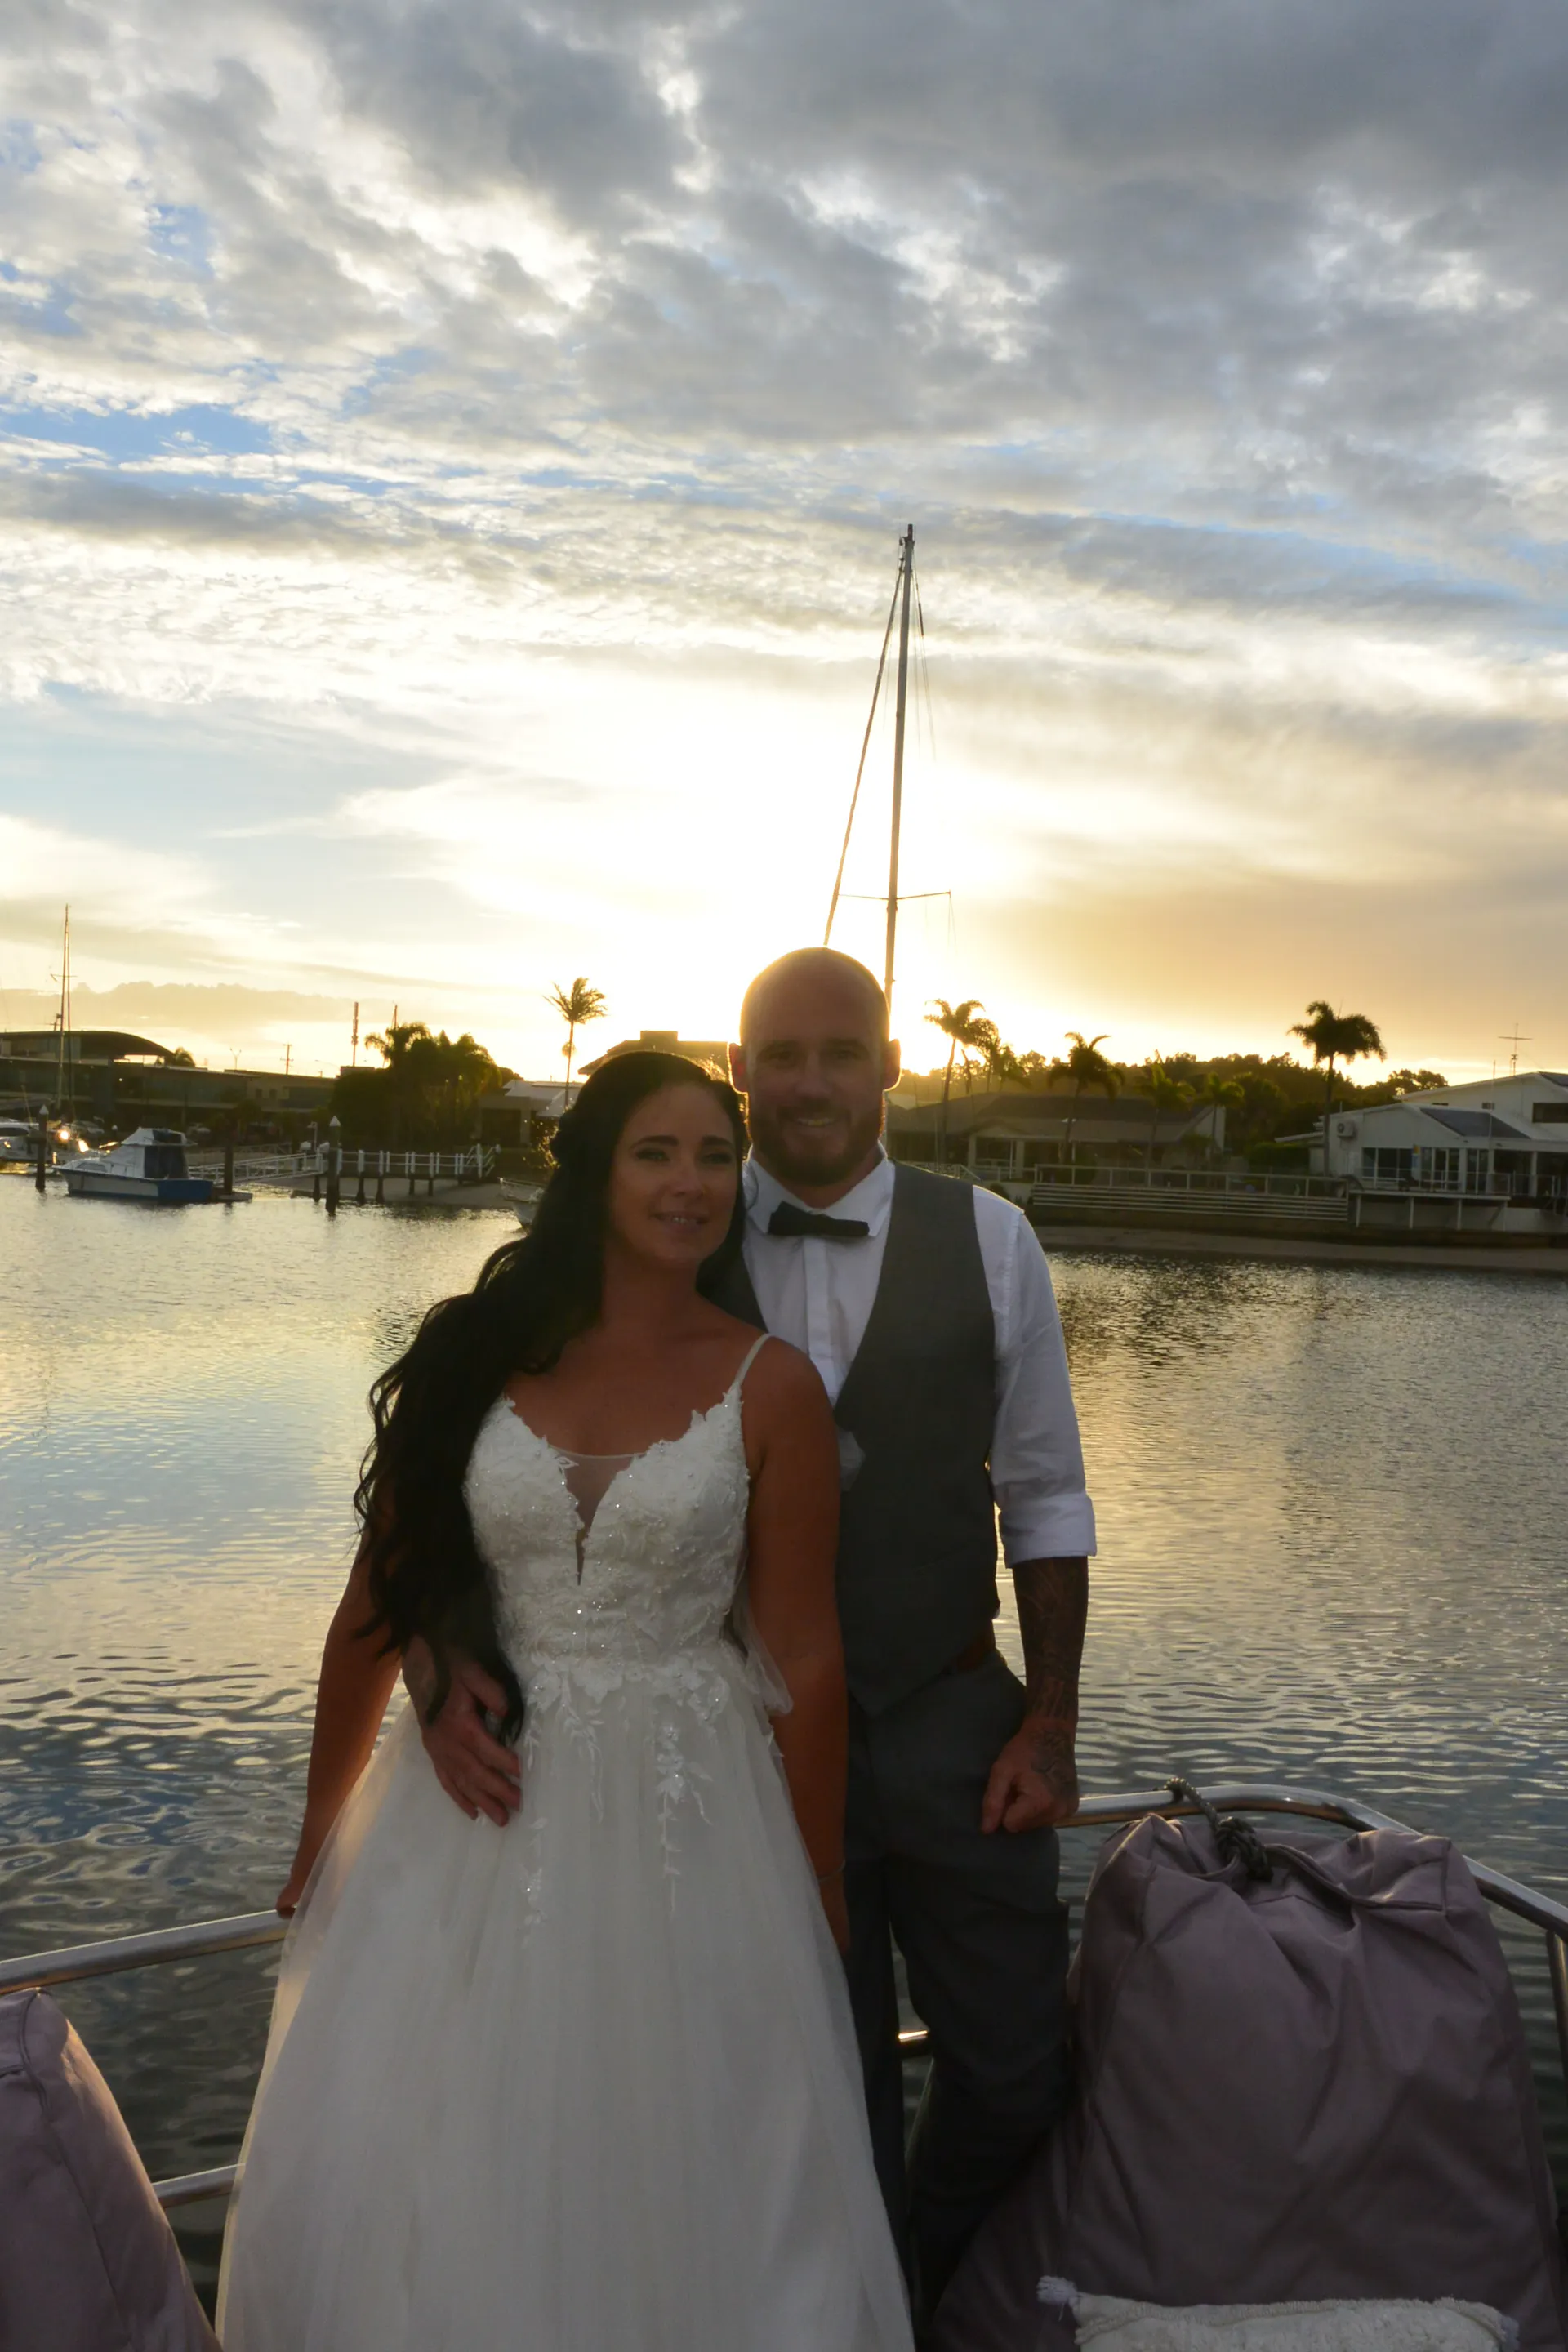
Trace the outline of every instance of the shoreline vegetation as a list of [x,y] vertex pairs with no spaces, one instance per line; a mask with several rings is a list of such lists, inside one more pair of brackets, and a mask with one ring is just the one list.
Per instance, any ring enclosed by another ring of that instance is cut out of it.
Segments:
[[935,1000],[924,1018],[949,1041],[947,1061],[928,1074],[906,1073],[893,1099],[905,1104],[946,1106],[959,1090],[1047,1094],[1065,1088],[1075,1097],[1137,1097],[1159,1114],[1210,1105],[1226,1110],[1226,1157],[1260,1171],[1306,1170],[1309,1147],[1334,1109],[1366,1108],[1449,1084],[1442,1071],[1402,1067],[1360,1085],[1347,1076],[1340,1065],[1357,1058],[1384,1058],[1381,1034],[1366,1014],[1337,1012],[1323,999],[1312,1001],[1303,1020],[1285,1032],[1312,1048],[1310,1063],[1284,1052],[1270,1056],[1237,1052],[1204,1057],[1188,1051],[1156,1052],[1138,1061],[1120,1061],[1104,1052],[1111,1033],[1065,1032],[1066,1053],[1048,1056],[1033,1048],[1020,1052],[1003,1039],[979,1000]]

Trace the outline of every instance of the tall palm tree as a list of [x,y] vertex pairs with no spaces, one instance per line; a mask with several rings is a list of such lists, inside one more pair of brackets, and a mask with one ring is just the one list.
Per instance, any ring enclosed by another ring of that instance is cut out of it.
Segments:
[[1192,1089],[1186,1082],[1175,1078],[1165,1067],[1157,1054],[1149,1065],[1149,1076],[1143,1089],[1152,1107],[1146,1153],[1146,1162],[1152,1169],[1160,1117],[1168,1112],[1174,1112],[1185,1107],[1192,1100]]
[[1006,1053],[995,1024],[987,1017],[973,1023],[973,1034],[968,1042],[971,1051],[965,1053],[963,1064],[966,1095],[972,1091],[973,1077],[977,1070],[984,1069],[988,1078],[995,1078],[997,1057]]
[[1121,1084],[1120,1071],[1098,1050],[1110,1033],[1100,1033],[1090,1039],[1077,1032],[1068,1030],[1069,1052],[1066,1057],[1058,1057],[1052,1064],[1048,1084],[1069,1080],[1073,1086],[1073,1106],[1066,1123],[1066,1138],[1069,1164],[1073,1154],[1072,1132],[1076,1120],[1076,1106],[1088,1087],[1098,1087],[1108,1097],[1114,1098]]
[[983,1019],[984,1008],[981,1000],[963,1000],[955,1005],[941,998],[931,1000],[937,1010],[928,1012],[925,1018],[951,1041],[944,1073],[938,1123],[937,1165],[945,1165],[948,1106],[954,1059],[962,1046],[967,1054],[983,1044],[986,1031],[994,1035],[994,1025]]
[[566,1060],[566,1097],[569,1104],[576,1028],[604,1016],[607,1009],[606,1001],[602,992],[591,985],[584,975],[573,979],[568,990],[555,984],[545,999],[559,1013],[568,1026],[568,1039],[563,1050]]
[[1287,1032],[1312,1047],[1314,1065],[1325,1069],[1322,1172],[1326,1178],[1330,1170],[1329,1137],[1336,1061],[1370,1056],[1386,1059],[1380,1034],[1373,1020],[1362,1013],[1339,1013],[1324,1000],[1310,1001],[1304,1022],[1290,1025]]
[[1210,1153],[1217,1149],[1218,1112],[1224,1108],[1241,1105],[1245,1099],[1245,1090],[1239,1082],[1214,1070],[1205,1074],[1196,1089],[1195,1098],[1198,1104],[1209,1108],[1215,1116],[1211,1118],[1210,1131],[1205,1148]]

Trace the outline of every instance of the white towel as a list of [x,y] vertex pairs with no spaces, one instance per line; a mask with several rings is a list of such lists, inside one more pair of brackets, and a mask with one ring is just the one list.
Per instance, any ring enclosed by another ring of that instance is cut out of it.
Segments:
[[1167,2307],[1119,2298],[1079,2293],[1066,2281],[1043,2277],[1037,2291],[1040,2303],[1072,2311],[1081,2352],[1518,2352],[1518,2325],[1488,2306],[1447,2298],[1428,2302],[1359,2299],[1279,2304]]

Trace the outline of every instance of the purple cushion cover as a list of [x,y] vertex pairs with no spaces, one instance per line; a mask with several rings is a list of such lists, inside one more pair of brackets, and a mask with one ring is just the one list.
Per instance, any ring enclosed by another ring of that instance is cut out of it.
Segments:
[[0,2346],[4,2352],[216,2352],[216,2341],[200,2308],[172,2232],[109,2088],[76,2032],[48,1996],[32,1990],[0,1998]]

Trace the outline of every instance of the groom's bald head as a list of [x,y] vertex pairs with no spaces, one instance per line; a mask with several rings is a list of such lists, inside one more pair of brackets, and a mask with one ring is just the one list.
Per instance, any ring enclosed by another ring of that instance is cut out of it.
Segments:
[[826,1206],[876,1165],[886,1094],[900,1074],[897,1046],[889,1042],[887,1002],[872,973],[853,959],[823,947],[795,950],[767,968],[748,988],[742,1009],[739,1045],[731,1049],[731,1077],[747,1097],[748,1120],[754,1156],[788,1189],[808,1202]]
[[780,997],[826,997],[857,1007],[875,1044],[885,1045],[890,1034],[886,996],[870,971],[853,958],[826,947],[811,947],[790,951],[760,972],[747,987],[741,1010],[739,1039],[743,1049],[758,1033],[759,1022],[774,1009]]

